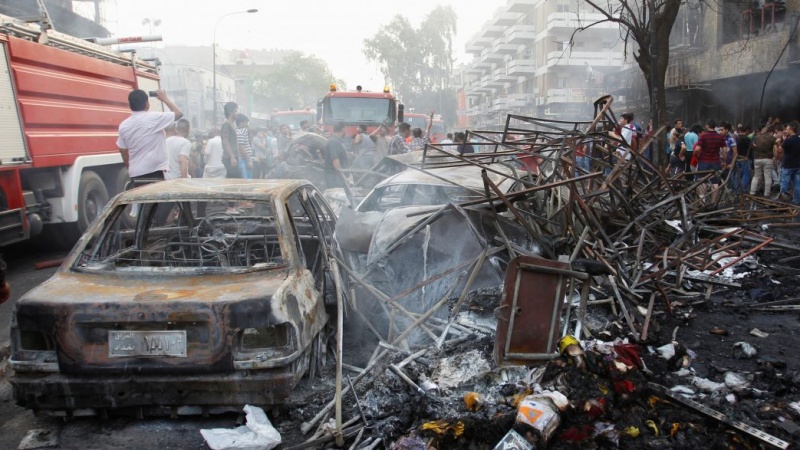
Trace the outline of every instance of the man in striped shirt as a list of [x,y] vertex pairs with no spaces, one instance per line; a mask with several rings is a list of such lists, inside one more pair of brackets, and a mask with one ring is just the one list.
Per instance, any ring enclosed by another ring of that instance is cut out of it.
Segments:
[[239,152],[238,166],[239,164],[240,177],[246,179],[252,179],[252,175],[254,152],[250,135],[249,124],[249,118],[243,114],[239,114],[236,119],[236,124],[237,140]]

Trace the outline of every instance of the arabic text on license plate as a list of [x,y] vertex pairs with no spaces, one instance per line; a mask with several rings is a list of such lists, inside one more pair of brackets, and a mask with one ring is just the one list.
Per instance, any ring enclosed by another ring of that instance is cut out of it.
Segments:
[[152,356],[166,356],[187,357],[186,330],[176,331],[115,331],[113,330],[109,332],[109,357]]

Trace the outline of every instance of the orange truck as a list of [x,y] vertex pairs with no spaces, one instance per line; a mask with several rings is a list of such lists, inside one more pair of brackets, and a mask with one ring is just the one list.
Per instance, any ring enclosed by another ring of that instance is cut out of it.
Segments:
[[351,138],[356,134],[358,126],[362,124],[367,125],[367,131],[371,132],[382,123],[389,125],[389,134],[394,134],[396,125],[403,121],[403,106],[391,92],[389,86],[385,86],[382,92],[365,91],[359,85],[355,91],[340,91],[335,84],[331,84],[329,92],[317,102],[317,118],[327,132],[332,131],[334,123],[341,121],[346,125],[345,136]]
[[272,113],[270,121],[271,126],[275,128],[279,128],[284,125],[289,126],[294,131],[299,131],[301,122],[307,121],[312,125],[316,124],[316,112],[310,109],[303,110],[297,110],[275,111]]
[[[48,234],[63,238],[65,243],[77,238],[99,214],[110,197],[122,191],[128,177],[116,145],[118,125],[130,114],[127,97],[131,89],[155,90],[160,87],[156,66],[138,61],[135,54],[114,52],[105,47],[5,16],[0,16],[0,153],[0,246],[22,241],[41,233],[46,225]],[[151,98],[151,108],[163,108],[159,101]]]

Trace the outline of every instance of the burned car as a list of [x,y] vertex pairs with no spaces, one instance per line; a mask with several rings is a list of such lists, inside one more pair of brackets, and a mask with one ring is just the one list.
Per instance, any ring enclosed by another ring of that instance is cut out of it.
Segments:
[[[38,410],[89,414],[130,407],[154,414],[177,414],[192,410],[204,413],[216,408],[279,404],[305,373],[316,368],[324,354],[327,326],[326,299],[335,298],[335,289],[328,276],[335,217],[315,187],[305,180],[186,179],[155,183],[122,193],[112,201],[79,242],[54,276],[18,300],[12,321],[12,356],[14,396],[19,405]],[[127,227],[124,217],[131,208],[135,211],[135,227]]]

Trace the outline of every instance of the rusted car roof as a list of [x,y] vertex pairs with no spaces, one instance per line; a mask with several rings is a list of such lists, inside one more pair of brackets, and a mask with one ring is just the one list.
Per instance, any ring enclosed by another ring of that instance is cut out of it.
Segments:
[[229,198],[267,199],[286,196],[298,188],[312,183],[305,180],[290,179],[250,180],[243,179],[199,178],[178,179],[148,184],[122,193],[116,201],[121,202],[154,201],[182,199],[217,198]]

